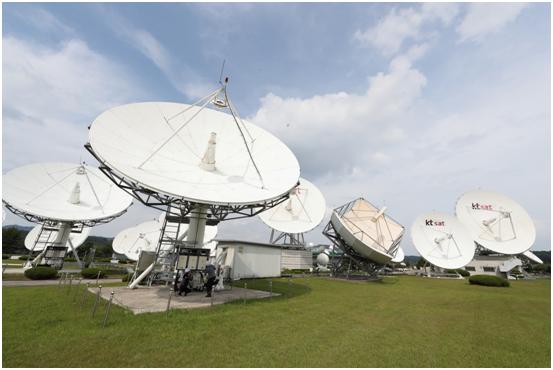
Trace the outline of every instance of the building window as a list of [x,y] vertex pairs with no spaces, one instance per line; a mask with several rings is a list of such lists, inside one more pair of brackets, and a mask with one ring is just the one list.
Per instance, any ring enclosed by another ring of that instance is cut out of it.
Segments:
[[475,267],[471,266],[466,266],[465,269],[467,271],[476,271]]
[[495,267],[490,267],[484,266],[483,269],[484,272],[495,272]]

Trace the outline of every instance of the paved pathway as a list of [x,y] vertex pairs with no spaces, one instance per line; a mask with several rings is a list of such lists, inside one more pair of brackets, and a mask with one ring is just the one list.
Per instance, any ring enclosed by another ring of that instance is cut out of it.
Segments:
[[[2,286],[10,287],[21,286],[37,286],[58,285],[60,280],[28,280],[6,281],[2,280]],[[110,283],[121,282],[121,278],[117,279],[100,279],[99,282],[101,284]],[[88,282],[92,284],[96,284],[96,279],[83,279],[81,284],[85,284]],[[74,278],[73,283],[74,284],[77,282]]]
[[[108,300],[112,291],[114,292],[114,297],[113,302],[130,310],[135,314],[151,312],[161,312],[166,311],[169,294],[169,288],[164,286],[160,287],[152,286],[154,287],[140,287],[133,290],[126,287],[109,287],[102,289],[101,294],[102,298]],[[270,298],[271,293],[263,291],[233,287],[232,289],[215,292],[213,296],[213,304],[216,305],[245,298],[250,299]],[[205,307],[211,306],[211,298],[205,297],[205,292],[193,292],[187,296],[172,296],[170,309],[187,309]],[[93,293],[97,293],[98,288],[88,288]],[[273,297],[280,294],[273,293]]]

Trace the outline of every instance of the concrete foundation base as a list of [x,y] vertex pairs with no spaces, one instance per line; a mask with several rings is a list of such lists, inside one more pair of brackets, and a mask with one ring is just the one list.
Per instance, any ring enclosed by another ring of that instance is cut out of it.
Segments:
[[[113,303],[121,306],[137,314],[152,312],[162,312],[166,310],[169,296],[169,288],[165,286],[154,286],[150,287],[140,287],[136,289],[130,289],[127,287],[104,287],[100,296],[108,301],[112,290],[114,293]],[[268,292],[234,287],[231,289],[214,292],[213,297],[213,305],[221,304],[236,300],[247,299],[254,299],[269,298],[272,293]],[[206,292],[193,292],[185,296],[172,295],[170,309],[189,309],[207,307],[211,306],[212,299],[205,296]],[[98,288],[94,287],[88,290],[96,295]],[[278,294],[273,293],[273,296],[278,296]]]

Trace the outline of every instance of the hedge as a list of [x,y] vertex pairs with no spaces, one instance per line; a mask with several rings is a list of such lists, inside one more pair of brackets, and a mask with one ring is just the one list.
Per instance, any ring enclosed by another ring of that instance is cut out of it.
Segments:
[[86,269],[82,269],[81,272],[82,277],[92,279],[94,279],[98,277],[98,272],[100,275],[99,277],[102,278],[105,276],[105,272],[103,270],[96,268],[84,268]]
[[[23,260],[27,261],[29,258],[29,256],[27,255],[23,256],[21,256],[17,259],[22,260]],[[30,257],[31,259],[34,257]]]
[[5,254],[3,254],[2,257],[3,261],[4,259],[8,259],[12,256]]
[[474,275],[469,278],[469,284],[488,286],[497,287],[509,287],[510,285],[509,281],[505,279],[492,275]]
[[31,268],[27,270],[25,270],[24,275],[28,278],[32,280],[41,280],[52,279],[57,278],[58,274],[57,270],[51,267],[38,266],[38,267]]

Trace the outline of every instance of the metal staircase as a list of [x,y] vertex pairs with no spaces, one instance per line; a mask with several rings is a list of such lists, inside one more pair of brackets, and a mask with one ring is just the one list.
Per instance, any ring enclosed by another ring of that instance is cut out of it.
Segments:
[[29,252],[27,261],[27,265],[31,265],[31,256],[34,251],[43,251],[47,248],[49,244],[53,242],[54,238],[52,238],[52,233],[59,230],[59,226],[52,226],[42,225],[40,232],[37,238],[34,243],[32,248]]
[[177,256],[177,245],[184,243],[179,238],[181,228],[181,224],[186,222],[184,218],[167,213],[164,222],[156,251],[154,268],[148,279],[148,285],[150,286],[156,283],[171,283],[174,279],[174,268]]

